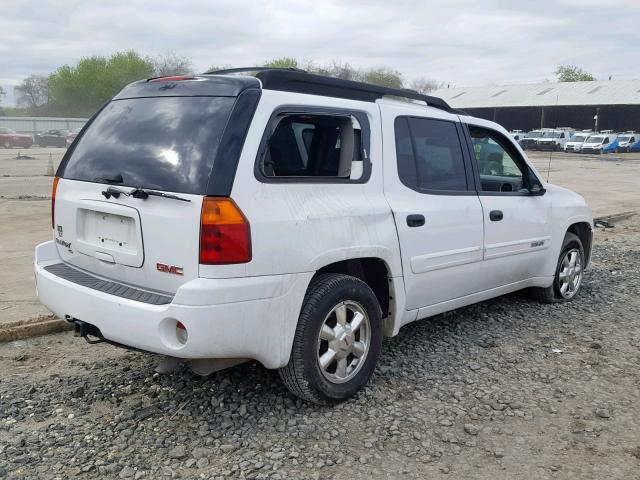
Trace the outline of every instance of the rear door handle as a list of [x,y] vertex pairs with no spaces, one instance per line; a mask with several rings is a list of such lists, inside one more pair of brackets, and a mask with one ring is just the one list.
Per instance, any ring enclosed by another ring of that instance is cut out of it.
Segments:
[[503,212],[499,210],[494,210],[490,212],[489,217],[491,221],[499,221],[503,219]]
[[425,219],[424,215],[418,214],[412,214],[407,216],[406,220],[409,227],[419,227],[424,225],[425,223]]

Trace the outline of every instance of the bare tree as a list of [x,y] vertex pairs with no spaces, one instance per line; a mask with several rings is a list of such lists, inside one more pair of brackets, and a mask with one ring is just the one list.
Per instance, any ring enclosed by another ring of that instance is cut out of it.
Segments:
[[179,55],[175,53],[166,53],[168,54],[159,55],[148,59],[153,66],[154,71],[154,75],[159,77],[163,76],[184,75],[194,73],[192,61],[187,57]]
[[17,104],[26,106],[30,108],[36,108],[47,104],[49,100],[49,84],[47,77],[38,75],[31,75],[22,81],[22,83],[14,88],[16,95]]
[[0,88],[0,104],[6,95],[6,93],[3,87],[1,85]]
[[427,94],[442,87],[443,87],[443,83],[435,80],[424,77],[420,77],[415,79],[411,82],[410,88],[422,94]]
[[206,71],[208,72],[212,71],[225,70],[229,69],[234,68],[232,64],[230,64],[226,63],[228,64],[214,65],[210,66]]

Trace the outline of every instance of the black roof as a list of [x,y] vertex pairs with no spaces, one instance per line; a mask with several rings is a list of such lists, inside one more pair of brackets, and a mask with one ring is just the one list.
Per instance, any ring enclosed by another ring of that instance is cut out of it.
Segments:
[[[260,82],[263,89],[283,91],[372,102],[386,96],[391,96],[422,101],[432,107],[454,113],[464,113],[451,108],[442,98],[421,94],[411,89],[399,89],[308,73],[296,68],[246,67],[212,71],[192,76],[161,77],[138,81],[126,86],[114,99],[163,96],[221,96],[236,97],[244,90],[252,88],[260,88]],[[255,76],[231,74],[255,72]]]
[[161,77],[138,81],[128,85],[116,95],[115,100],[127,98],[165,96],[211,96],[236,97],[243,91],[250,88],[260,89],[260,82],[252,76],[221,76],[196,75],[181,77]]
[[399,89],[308,73],[302,70],[290,68],[251,67],[209,71],[205,75],[222,75],[247,72],[257,72],[255,76],[260,80],[264,89],[293,92],[372,102],[385,96],[392,96],[423,101],[430,106],[451,112],[458,113],[440,98],[422,94],[410,89]]

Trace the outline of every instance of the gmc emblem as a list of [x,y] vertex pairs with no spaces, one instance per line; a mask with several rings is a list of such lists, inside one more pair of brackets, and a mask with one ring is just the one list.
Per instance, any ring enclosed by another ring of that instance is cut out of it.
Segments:
[[156,266],[157,270],[161,272],[173,274],[181,276],[184,274],[183,269],[182,267],[174,266],[161,263],[157,263]]

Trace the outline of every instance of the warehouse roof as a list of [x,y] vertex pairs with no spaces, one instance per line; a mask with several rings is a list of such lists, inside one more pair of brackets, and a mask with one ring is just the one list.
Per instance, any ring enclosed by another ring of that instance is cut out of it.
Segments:
[[538,106],[629,105],[640,105],[640,80],[612,80],[610,81],[592,81],[553,83],[549,82],[534,84],[483,86],[479,87],[464,87],[440,89],[430,93],[441,98],[453,107],[462,109],[477,108]]

